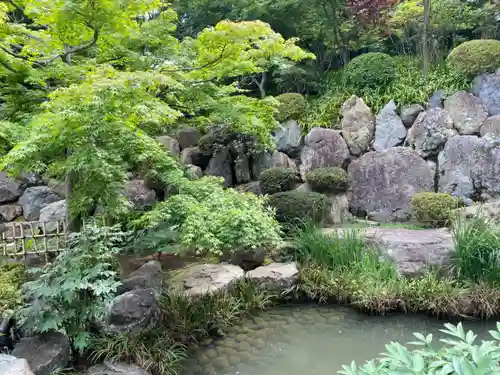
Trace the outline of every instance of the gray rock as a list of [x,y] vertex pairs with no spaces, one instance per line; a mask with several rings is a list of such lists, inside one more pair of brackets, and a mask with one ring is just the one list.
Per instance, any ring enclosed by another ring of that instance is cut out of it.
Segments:
[[199,264],[188,267],[182,270],[170,284],[172,291],[185,294],[194,297],[226,290],[236,281],[240,280],[244,275],[244,271],[238,266],[227,264]]
[[490,134],[496,137],[500,137],[500,115],[497,115],[487,118],[483,124],[480,129],[480,133],[481,137],[485,136],[486,134]]
[[97,365],[92,366],[88,368],[86,372],[83,373],[83,375],[150,375],[149,372],[137,366],[137,365],[120,362],[113,362],[105,361],[104,363]]
[[64,334],[57,332],[47,332],[40,335],[21,339],[14,349],[12,355],[18,358],[23,358],[27,360],[34,375],[48,375],[58,369],[63,369],[68,366],[70,358],[70,345],[69,340]]
[[415,151],[401,147],[395,147],[382,152],[369,152],[349,165],[348,172],[350,181],[351,207],[351,212],[358,216],[365,216],[369,213],[378,212],[387,212],[390,217],[400,220],[411,215],[411,199],[415,193],[425,191],[433,191],[434,185],[434,177],[431,169],[425,160],[420,157]]
[[457,209],[456,212],[462,216],[466,218],[473,218],[479,215],[488,218],[495,220],[495,221],[500,220],[500,200],[493,200],[495,201],[479,204],[474,204],[464,207]]
[[230,263],[233,265],[241,267],[245,271],[253,270],[258,267],[263,265],[267,254],[266,250],[263,248],[257,248],[253,249],[238,249],[232,252],[228,252],[221,257],[221,261]]
[[349,150],[345,141],[339,133],[334,130],[315,127],[308,134],[305,139],[305,144],[301,153],[301,157],[300,174],[305,181],[305,175],[311,170],[322,167],[343,167],[347,165],[350,159]]
[[369,149],[369,146],[373,138],[375,129],[375,117],[370,109],[361,98],[359,98],[353,95],[341,106],[341,113],[343,117],[341,123],[342,135],[346,142],[352,155],[358,156]]
[[3,222],[8,222],[12,221],[16,218],[21,216],[23,212],[22,207],[21,205],[15,204],[6,204],[8,205],[4,205],[0,206],[0,221]]
[[136,179],[134,180],[130,180],[125,183],[125,195],[129,201],[133,204],[134,208],[139,210],[151,207],[156,203],[156,194],[154,190],[149,188],[145,181],[140,179]]
[[157,291],[154,289],[142,289],[130,291],[115,297],[111,305],[108,310],[107,320],[105,330],[109,332],[121,333],[128,332],[135,334],[139,333],[143,330],[155,324],[156,319],[159,313],[159,309],[156,303],[156,297]]
[[160,291],[163,285],[163,276],[164,278],[161,262],[152,260],[146,263],[138,269],[130,274],[122,281],[122,285],[118,289],[118,293],[122,294],[128,291],[146,289],[152,289]]
[[429,98],[428,103],[428,107],[429,109],[436,108],[442,108],[442,106],[443,102],[446,97],[446,92],[443,90],[439,90],[436,92]]
[[205,174],[208,175],[222,177],[224,180],[224,186],[229,187],[233,185],[233,174],[231,166],[231,160],[230,153],[228,148],[224,148],[215,152],[213,156],[210,160],[206,170],[205,169]]
[[424,107],[422,105],[418,104],[412,104],[408,106],[404,106],[401,110],[401,114],[400,116],[403,123],[406,127],[411,127],[416,119],[420,113],[424,111]]
[[252,175],[253,179],[258,179],[263,171],[272,168],[287,168],[297,170],[297,167],[293,160],[288,157],[285,153],[276,151],[271,154],[266,152],[255,155],[253,160],[252,167]]
[[7,174],[0,172],[0,204],[12,202],[16,201],[22,193],[22,185],[20,181],[11,178],[7,176]]
[[419,155],[425,158],[432,156],[437,155],[444,145],[448,138],[452,137],[457,134],[453,127],[453,120],[447,111],[440,108],[432,108],[427,111],[420,113],[413,125],[408,132],[407,143],[417,151]]
[[479,131],[483,123],[488,117],[487,111],[485,107],[478,98],[464,91],[460,91],[447,98],[444,103],[444,107],[448,112],[452,119],[455,127],[461,135],[467,135],[479,133]]
[[280,293],[284,292],[297,284],[300,278],[297,266],[295,262],[291,262],[289,263],[273,263],[269,265],[259,267],[254,270],[250,271],[246,274],[247,278],[256,283],[262,288],[271,292]]
[[379,114],[376,116],[375,139],[373,145],[373,149],[376,151],[382,151],[392,147],[401,145],[406,137],[407,131],[401,119],[396,112],[396,104],[392,100],[386,104]]
[[233,154],[234,176],[237,184],[245,183],[251,181],[250,168],[250,164],[246,146],[241,142],[234,141],[231,145],[231,150]]
[[481,102],[485,105],[490,116],[500,115],[500,72],[496,71],[498,72],[491,74],[484,74],[477,77],[473,80],[472,85],[472,93],[481,100]]
[[180,155],[180,149],[179,142],[174,138],[167,135],[163,135],[156,138],[156,140],[161,144],[162,144],[166,151],[171,154],[171,155],[176,157]]
[[238,191],[248,193],[252,193],[256,195],[262,195],[262,194],[259,181],[253,181],[248,183],[237,186],[234,188]]
[[197,147],[189,147],[182,150],[180,158],[181,163],[187,165],[189,164],[197,166],[203,169],[207,167],[211,157],[205,154]]
[[276,142],[277,150],[284,153],[293,158],[300,156],[300,154],[303,144],[304,139],[302,135],[302,131],[300,126],[298,122],[294,120],[290,120],[280,125],[280,128],[274,132],[274,137]]
[[25,190],[18,203],[23,206],[23,212],[24,218],[28,221],[36,221],[39,219],[41,210],[42,209],[50,204],[62,200],[51,188],[44,186],[37,186],[35,187],[30,187]]
[[331,210],[329,218],[329,222],[332,224],[337,225],[349,222],[352,217],[349,210],[349,200],[347,194],[328,194],[327,196],[331,203]]
[[475,162],[473,165],[471,174],[475,180],[474,186],[476,187],[479,200],[488,201],[500,198],[500,175],[498,172],[500,169],[500,138],[498,138],[488,135],[481,138],[471,157]]
[[41,209],[40,214],[39,220],[46,223],[45,228],[47,233],[52,233],[57,231],[58,223],[65,221],[67,217],[68,207],[66,200],[61,200],[56,202],[52,203]]
[[189,179],[193,180],[197,180],[203,177],[203,172],[201,168],[198,166],[189,164],[187,165],[186,166],[186,172]]
[[34,375],[30,368],[28,363],[26,359],[20,359],[10,355],[0,354],[0,374],[5,375]]
[[177,132],[177,139],[179,143],[181,149],[184,149],[190,147],[197,146],[198,142],[202,136],[201,132],[198,129],[194,128],[183,128]]
[[52,178],[45,178],[44,180],[44,184],[51,188],[55,193],[59,195],[62,199],[66,199],[66,186],[64,181],[60,181],[56,179]]

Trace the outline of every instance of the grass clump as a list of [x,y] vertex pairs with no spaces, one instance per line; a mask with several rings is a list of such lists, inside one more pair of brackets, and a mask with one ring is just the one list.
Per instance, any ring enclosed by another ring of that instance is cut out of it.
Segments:
[[396,71],[397,65],[392,57],[383,53],[366,53],[353,58],[345,68],[344,75],[346,82],[349,86],[361,91],[368,88],[380,88],[389,84],[396,78]]
[[273,194],[287,191],[291,190],[295,187],[296,181],[295,171],[291,169],[285,168],[270,168],[262,172],[259,177],[259,183],[262,194]]
[[296,93],[286,93],[278,96],[275,98],[279,101],[278,112],[275,118],[280,122],[284,122],[290,120],[297,120],[302,117],[307,108],[307,102],[304,97],[300,94]]
[[422,223],[430,226],[439,227],[448,225],[452,219],[454,210],[458,207],[459,201],[454,197],[448,194],[442,193],[424,192],[415,194],[412,198],[412,210],[417,220]]
[[500,67],[500,41],[487,39],[483,39],[479,40],[473,40],[462,43],[451,51],[447,58],[447,62],[450,69],[464,76],[472,78],[480,74],[493,72]]
[[346,171],[341,168],[337,167],[326,167],[322,168],[318,168],[311,171],[306,175],[306,180],[312,190],[321,193],[341,193],[346,191],[348,186],[348,176]]

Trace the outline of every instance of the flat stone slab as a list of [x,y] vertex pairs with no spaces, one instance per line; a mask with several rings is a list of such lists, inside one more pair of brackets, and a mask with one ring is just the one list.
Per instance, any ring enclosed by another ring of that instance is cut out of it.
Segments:
[[[365,245],[375,247],[386,258],[394,262],[400,274],[407,276],[417,276],[421,275],[429,268],[433,268],[437,271],[442,270],[451,264],[451,256],[454,250],[454,243],[452,235],[448,229],[430,229],[414,230],[398,228],[377,228],[368,228],[361,231],[365,237]],[[327,234],[335,233],[335,229],[325,229],[323,232]]]
[[274,263],[264,266],[259,267],[254,270],[250,271],[246,274],[246,277],[259,285],[263,289],[273,292],[283,292],[297,284],[299,280],[299,272],[295,262],[291,262],[287,263]]

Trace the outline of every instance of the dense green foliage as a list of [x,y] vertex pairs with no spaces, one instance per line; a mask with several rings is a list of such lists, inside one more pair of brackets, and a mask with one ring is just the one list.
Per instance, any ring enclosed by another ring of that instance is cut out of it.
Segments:
[[374,89],[380,89],[390,84],[396,77],[396,64],[392,57],[386,54],[380,53],[367,53],[359,56],[350,61],[344,69],[344,75],[347,85],[351,87],[358,92],[363,92],[363,90],[371,88]]
[[125,239],[126,234],[117,227],[110,228],[97,226],[94,222],[85,226],[81,232],[70,234],[68,249],[60,254],[53,263],[49,263],[42,269],[29,270],[37,276],[34,280],[26,283],[23,287],[23,299],[28,302],[18,313],[20,323],[27,332],[42,332],[64,330],[69,336],[74,351],[80,351],[88,347],[90,338],[90,328],[92,324],[102,321],[108,305],[120,284],[119,279],[118,266],[115,256]]
[[442,193],[424,192],[415,194],[412,198],[412,210],[415,217],[419,222],[427,225],[439,227],[440,226],[445,226],[450,223],[454,216],[454,211],[458,206],[459,201],[454,197],[448,194]]
[[288,191],[294,189],[297,181],[296,175],[294,170],[285,168],[270,168],[262,172],[259,177],[259,183],[262,194],[273,194]]
[[323,168],[318,168],[313,170],[306,175],[306,180],[308,184],[312,189],[314,191],[322,193],[341,193],[346,191],[348,186],[348,176],[346,171],[341,168],[335,167],[327,167]]
[[275,208],[276,212],[276,217],[279,222],[289,226],[297,225],[304,221],[311,220],[317,223],[325,221],[329,216],[331,208],[331,203],[325,195],[313,192],[293,191],[288,191],[274,194],[268,197],[268,202],[271,207]]
[[489,332],[494,340],[482,341],[479,345],[475,342],[477,336],[471,331],[465,332],[461,323],[455,326],[447,322],[441,331],[448,336],[440,341],[445,345],[440,344],[438,349],[433,344],[433,334],[425,336],[419,333],[415,333],[416,341],[408,343],[419,348],[410,350],[396,341],[386,345],[387,352],[378,360],[372,360],[359,367],[353,362],[349,365],[344,365],[340,375],[380,375],[400,373],[411,374],[465,374],[470,375],[493,374],[500,372],[500,323],[497,323],[497,329]]
[[25,267],[20,264],[11,264],[7,263],[0,266],[0,317],[2,317],[3,313],[7,311],[14,310],[21,305],[21,286],[25,279]]
[[454,71],[465,76],[472,78],[480,74],[493,72],[500,67],[500,41],[496,40],[475,40],[462,43],[451,51],[447,59],[447,62],[450,68]]
[[307,108],[307,103],[305,99],[301,94],[293,93],[288,93],[277,96],[276,98],[279,102],[278,113],[276,117],[279,122],[284,122],[292,119],[297,120],[301,118],[305,112]]

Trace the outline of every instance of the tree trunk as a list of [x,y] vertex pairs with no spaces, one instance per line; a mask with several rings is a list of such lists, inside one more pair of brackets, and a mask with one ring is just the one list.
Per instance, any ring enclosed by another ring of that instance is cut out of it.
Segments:
[[423,63],[423,75],[427,78],[429,71],[429,64],[430,64],[428,36],[428,29],[430,17],[430,0],[424,0],[424,19],[422,39]]

